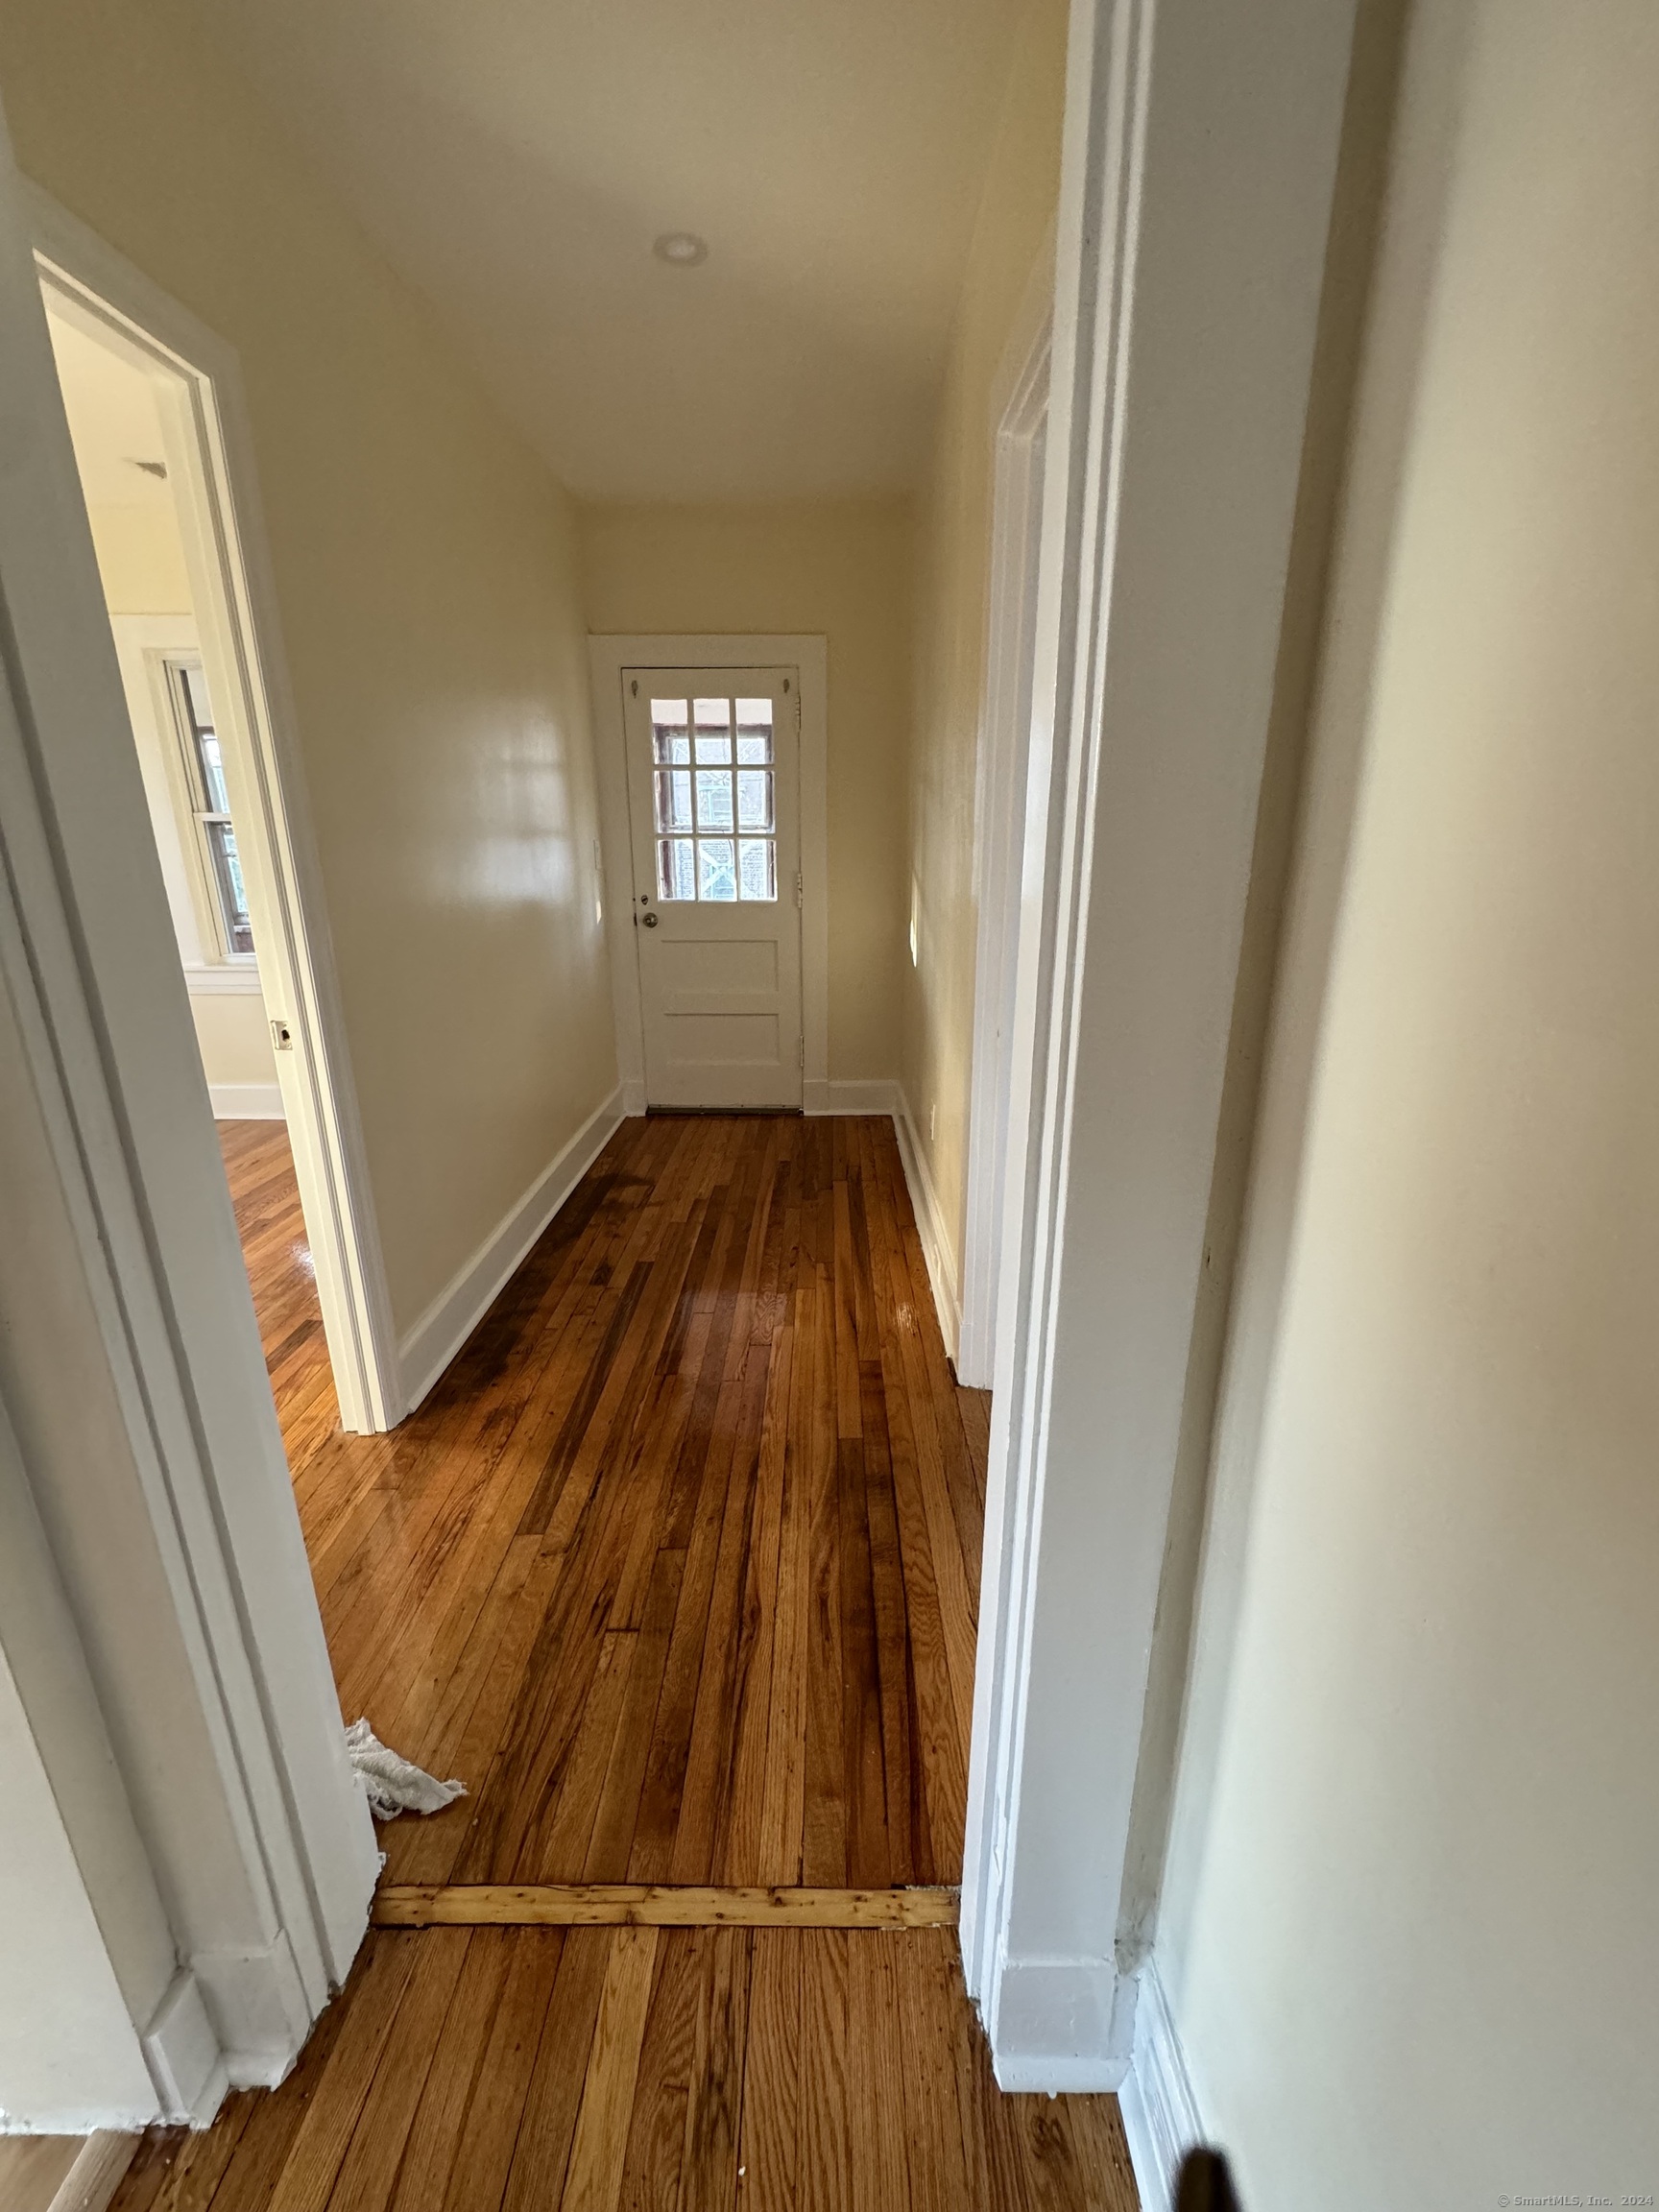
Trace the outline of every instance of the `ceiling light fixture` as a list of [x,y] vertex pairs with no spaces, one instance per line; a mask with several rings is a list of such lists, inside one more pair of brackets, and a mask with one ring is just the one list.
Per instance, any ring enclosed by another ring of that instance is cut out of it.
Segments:
[[661,234],[655,240],[653,250],[657,257],[668,264],[680,267],[695,266],[707,259],[709,252],[707,242],[696,234],[680,231]]

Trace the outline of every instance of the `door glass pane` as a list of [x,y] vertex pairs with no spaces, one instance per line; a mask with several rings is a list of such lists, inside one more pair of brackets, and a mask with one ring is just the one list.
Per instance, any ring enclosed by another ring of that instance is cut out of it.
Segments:
[[677,700],[652,699],[651,706],[655,757],[658,762],[670,763],[689,762],[690,745],[687,703],[684,698]]
[[698,826],[702,830],[731,830],[733,826],[733,778],[730,770],[710,770],[699,768],[696,772]]
[[733,842],[728,837],[699,839],[697,848],[699,865],[698,895],[701,900],[710,902],[732,902],[737,898]]
[[688,837],[661,838],[657,845],[659,896],[663,901],[691,901],[697,897],[692,840]]
[[776,901],[776,846],[770,838],[745,838],[739,840],[740,895],[744,901]]
[[769,770],[740,770],[737,777],[738,794],[738,824],[743,830],[773,830],[773,773]]
[[680,830],[689,830],[692,827],[691,801],[691,776],[688,770],[660,770],[655,775],[656,828],[661,831]]
[[663,902],[776,902],[779,895],[776,847],[775,704],[770,697],[652,698],[654,841],[659,896]]
[[770,761],[773,757],[773,734],[772,703],[769,699],[739,698],[736,702],[736,748],[738,761],[743,764],[756,764]]

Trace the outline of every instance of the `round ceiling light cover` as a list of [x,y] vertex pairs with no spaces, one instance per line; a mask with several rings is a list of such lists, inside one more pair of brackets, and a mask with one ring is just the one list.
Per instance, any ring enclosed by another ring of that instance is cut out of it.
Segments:
[[706,241],[695,234],[684,230],[661,234],[654,242],[653,252],[661,259],[673,266],[689,267],[703,262],[708,256],[709,249]]

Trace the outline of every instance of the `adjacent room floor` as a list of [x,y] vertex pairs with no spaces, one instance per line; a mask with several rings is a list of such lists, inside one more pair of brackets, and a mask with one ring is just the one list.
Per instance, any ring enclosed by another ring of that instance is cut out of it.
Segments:
[[[226,1123],[220,1131],[344,1709],[469,1794],[445,1813],[384,1830],[389,1885],[654,1884],[896,1890],[960,1880],[988,1401],[956,1387],[945,1358],[892,1127],[888,1120],[682,1116],[625,1122],[425,1405],[390,1437],[340,1433],[283,1128]],[[377,1930],[283,2089],[237,2096],[204,2137],[154,2136],[126,2182],[121,2206],[262,2207],[721,2204],[1133,2206],[1116,2100],[999,2096],[964,1990],[952,1929],[473,1927]]]

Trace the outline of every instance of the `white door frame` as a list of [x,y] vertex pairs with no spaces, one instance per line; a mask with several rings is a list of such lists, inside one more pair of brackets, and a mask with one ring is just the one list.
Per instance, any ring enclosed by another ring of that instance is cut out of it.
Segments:
[[292,1040],[276,1066],[343,1425],[354,1433],[389,1431],[407,1409],[389,1298],[278,627],[276,598],[260,518],[252,444],[235,351],[42,190],[24,186],[38,269],[55,309],[149,373],[156,382],[203,658],[220,727],[267,1010]]
[[960,1327],[956,1351],[957,1380],[965,1386],[990,1388],[994,1379],[998,1266],[1007,1140],[1015,988],[1019,937],[1043,488],[1038,455],[1048,406],[1052,247],[1040,270],[1042,310],[1034,335],[1024,315],[1014,335],[1014,373],[998,379],[994,403],[992,535],[984,706],[976,756],[974,872],[977,908],[974,1022],[971,1079]]
[[[167,1922],[172,1983],[149,2016],[134,2015],[163,2115],[209,2112],[228,2081],[279,2080],[360,1942],[378,1864],[371,1819],[345,1751],[339,1705],[211,1118],[166,897],[151,838],[131,835],[146,805],[46,325],[24,195],[0,122],[0,987],[21,1043],[11,1089],[29,1102],[0,1128],[7,1162],[31,1175],[4,1254],[11,1296],[27,1295],[22,1274],[65,1286],[50,1346],[14,1334],[0,1350],[7,1408],[64,1599],[62,1671],[85,1671]],[[107,1871],[96,1830],[77,1851],[90,1893]],[[110,1894],[105,1929],[112,1947],[125,1904]]]
[[829,1111],[828,1037],[829,989],[827,640],[823,635],[591,635],[589,641],[599,788],[607,929],[619,1076],[625,1115],[642,1115],[646,1107],[644,1048],[637,933],[632,925],[633,861],[628,797],[623,670],[654,667],[666,669],[795,666],[799,673],[801,706],[800,772],[802,906],[803,1105],[807,1114]]
[[[1354,0],[1272,0],[1220,12],[1204,0],[1072,0],[1056,258],[1054,318],[993,1409],[962,1899],[963,1961],[1005,2088],[1116,2089],[1130,2067],[1141,1956],[1129,1947],[1130,1828],[1268,723],[1272,703],[1354,23]],[[1163,2200],[1168,2177],[1145,2174],[1147,2202]]]

